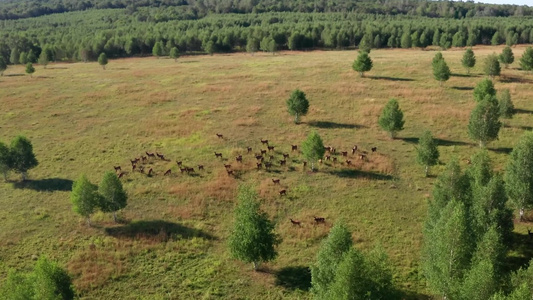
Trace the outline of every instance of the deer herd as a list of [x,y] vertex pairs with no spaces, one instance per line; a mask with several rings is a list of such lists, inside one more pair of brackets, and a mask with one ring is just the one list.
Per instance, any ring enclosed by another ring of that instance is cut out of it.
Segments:
[[[253,149],[250,145],[246,147],[246,154],[252,154],[255,159],[255,168],[259,170],[263,169],[270,170],[274,165],[287,166],[287,162],[290,157],[289,153],[280,152],[283,158],[276,159],[275,154],[275,146],[270,145],[268,139],[260,139],[261,146],[266,146],[266,149],[259,149],[259,152],[253,153]],[[138,172],[149,177],[155,176],[156,173],[151,166],[146,171],[145,166],[152,163],[157,159],[167,162],[172,161],[159,152],[147,152],[130,160],[131,166],[131,172]],[[337,154],[344,158],[344,163],[348,166],[352,166],[352,162],[349,158],[349,151],[337,151],[337,149],[331,146],[325,146],[326,153],[323,158],[318,161],[320,165],[325,161],[330,161],[334,164],[339,161]],[[194,167],[185,166],[181,160],[175,160],[180,173],[190,175],[195,173]],[[368,153],[367,151],[358,151],[358,147],[356,144],[351,150],[351,156],[357,157],[361,160],[366,161]],[[236,170],[233,169],[231,164],[223,162],[222,164],[228,176],[236,177]],[[118,178],[123,178],[127,173],[123,170],[121,166],[113,166],[117,174]],[[314,225],[325,224],[325,218],[314,216]],[[242,153],[234,157],[236,164],[242,164],[244,159]],[[223,153],[214,151],[215,158],[224,161]],[[296,220],[290,219],[293,226],[301,226],[303,222]],[[204,164],[196,164],[198,172],[205,171]],[[172,167],[163,172],[163,176],[171,176],[172,172]],[[272,178],[272,184],[280,186],[280,179],[276,178]],[[282,189],[278,192],[280,196],[287,196],[287,189]],[[298,145],[291,145],[291,152],[298,152]],[[216,133],[217,138],[224,139],[224,134]],[[307,161],[302,161],[303,169],[307,167]],[[376,147],[371,148],[372,153],[378,151]]]

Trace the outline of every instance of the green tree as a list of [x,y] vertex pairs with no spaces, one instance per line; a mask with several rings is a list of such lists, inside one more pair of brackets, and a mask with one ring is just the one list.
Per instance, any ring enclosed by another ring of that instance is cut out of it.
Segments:
[[437,147],[438,145],[434,139],[430,131],[425,131],[421,137],[418,142],[417,153],[417,162],[425,167],[425,175],[427,178],[429,171],[429,167],[437,164],[439,157],[439,152]]
[[337,267],[343,260],[344,255],[352,248],[353,244],[351,234],[343,223],[337,223],[332,228],[328,236],[321,244],[318,254],[316,263],[311,266],[311,280],[312,286],[311,291],[313,294],[315,299],[325,299],[331,285],[335,279]]
[[308,111],[309,107],[309,102],[306,97],[305,93],[298,89],[292,92],[290,98],[286,102],[288,109],[288,111],[291,116],[296,116],[294,121],[297,125],[300,121],[300,117],[306,115]]
[[499,105],[500,113],[500,117],[509,119],[513,117],[515,110],[513,102],[512,102],[510,93],[509,89],[504,89],[500,94]]
[[37,62],[37,58],[33,50],[31,48],[27,55],[27,62],[35,63]]
[[155,43],[152,49],[152,54],[158,58],[160,58],[163,54],[163,50],[164,46],[162,42],[160,41]]
[[238,194],[238,204],[235,210],[235,218],[233,228],[228,240],[229,249],[233,257],[247,263],[252,263],[256,271],[259,263],[274,260],[277,256],[275,248],[281,241],[278,235],[274,233],[275,226],[269,219],[267,214],[260,209],[260,204],[257,193],[249,186],[240,186]]
[[373,67],[373,63],[367,52],[360,52],[356,60],[354,61],[352,66],[353,70],[359,72],[360,76],[364,78],[364,72],[370,71]]
[[444,60],[443,56],[441,52],[437,52],[432,60],[432,66],[434,70],[436,68],[434,67],[440,63],[440,62]]
[[498,57],[494,54],[492,54],[487,57],[484,62],[484,73],[492,78],[495,76],[499,76],[501,72],[500,62],[499,64]]
[[433,72],[434,78],[438,81],[441,86],[443,82],[448,81],[451,75],[451,72],[447,64],[444,59],[443,59],[436,63],[433,67]]
[[8,172],[12,169],[13,165],[11,152],[8,146],[4,143],[0,141],[0,171],[3,175],[4,176],[4,180],[7,181]]
[[7,69],[7,64],[3,58],[1,56],[0,58],[0,76],[3,76],[3,72]]
[[18,136],[12,140],[10,148],[12,163],[12,169],[16,171],[21,173],[22,179],[24,182],[26,179],[28,170],[33,168],[37,166],[38,162],[33,152],[33,147],[30,141],[26,137],[22,136]]
[[259,41],[256,39],[252,37],[250,37],[247,39],[246,50],[247,52],[253,54],[258,51],[259,47]]
[[35,72],[35,68],[34,68],[32,63],[30,62],[29,61],[26,65],[26,70],[25,68],[26,73],[30,75],[32,78],[32,74]]
[[14,48],[11,50],[10,59],[11,64],[19,64],[20,54],[20,50],[19,52],[18,48]]
[[493,36],[491,40],[491,45],[495,46],[501,44],[501,39],[500,35],[498,31],[496,31]]
[[45,70],[49,62],[49,58],[47,53],[43,50],[40,55],[38,60],[39,64],[43,65],[43,66]]
[[107,63],[108,65],[108,59],[105,53],[101,53],[98,58],[98,63],[102,66],[105,71],[106,68]]
[[19,63],[24,65],[28,63],[27,54],[27,53],[23,51],[23,52],[20,53],[19,62]]
[[482,101],[483,100],[488,96],[496,96],[496,90],[495,90],[493,82],[489,79],[485,78],[477,84],[473,91],[474,99],[478,102]]
[[214,42],[211,40],[207,40],[209,41],[204,42],[202,47],[204,48],[202,49],[210,55],[213,55],[216,50],[216,46]]
[[532,71],[533,69],[533,48],[531,47],[527,47],[520,59],[520,65],[522,69],[528,71]]
[[57,299],[69,300],[74,299],[75,294],[71,279],[67,272],[60,267],[55,263],[48,260],[45,256],[41,256],[37,262],[33,273],[30,277],[34,287],[35,295],[35,299],[48,300],[59,300]]
[[517,210],[519,208],[520,217],[520,221],[523,221],[524,210],[533,206],[533,172],[530,171],[533,170],[533,132],[526,132],[520,139],[516,146],[514,147],[507,164],[504,177],[506,186],[506,190],[508,195]]
[[512,49],[510,48],[512,47],[506,46],[498,57],[499,61],[504,64],[505,68],[508,68],[508,65],[512,64],[514,61],[514,55]]
[[177,47],[172,47],[170,51],[170,58],[174,59],[175,63],[176,62],[180,55],[179,56],[179,51]]
[[306,140],[301,144],[302,153],[307,160],[311,162],[311,167],[314,172],[315,169],[313,164],[323,157],[325,153],[325,150],[323,142],[321,138],[317,132],[313,130],[308,136]]
[[90,216],[94,212],[95,208],[99,205],[101,201],[101,197],[98,193],[98,187],[90,182],[85,175],[81,175],[79,179],[74,182],[72,187],[72,191],[70,195],[70,199],[73,206],[73,210],[80,215],[87,219],[87,225],[91,226]]
[[502,125],[499,119],[499,109],[497,99],[492,96],[487,96],[483,101],[479,102],[472,112],[469,120],[468,129],[469,136],[474,140],[479,142],[480,147],[485,147],[487,143],[497,139],[499,131]]
[[406,48],[411,48],[412,44],[412,40],[409,31],[405,31],[402,35],[401,40],[401,48],[408,49]]
[[471,48],[467,48],[465,52],[462,59],[462,66],[467,69],[467,73],[469,74],[470,73],[470,69],[474,67],[476,63],[476,59],[473,51]]
[[34,291],[32,283],[28,277],[13,270],[9,270],[7,277],[4,283],[0,288],[0,294],[3,298],[1,299],[18,300],[30,300],[34,299]]
[[117,211],[126,207],[127,203],[127,195],[124,190],[122,184],[117,175],[113,172],[108,171],[104,175],[102,180],[99,185],[98,190],[99,194],[102,196],[101,203],[99,206],[103,212],[112,212],[114,221],[117,222],[117,218],[116,213]]
[[389,101],[384,108],[379,118],[378,123],[382,129],[388,132],[393,140],[396,136],[397,132],[403,130],[405,121],[403,119],[403,113],[399,107],[399,103],[395,98],[389,100]]

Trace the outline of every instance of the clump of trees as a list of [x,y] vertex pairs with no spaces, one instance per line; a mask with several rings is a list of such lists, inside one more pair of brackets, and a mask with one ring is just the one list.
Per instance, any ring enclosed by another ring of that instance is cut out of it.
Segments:
[[25,136],[16,136],[11,142],[9,147],[0,141],[0,172],[2,172],[5,180],[7,181],[9,171],[15,171],[20,173],[24,182],[27,178],[27,172],[38,165],[38,162],[33,151],[33,145]]
[[370,57],[369,58],[369,53],[365,51],[361,51],[363,52],[360,52],[356,60],[354,61],[352,66],[353,70],[359,72],[360,76],[364,78],[364,72],[367,72],[371,70],[373,66],[373,63]]
[[73,210],[80,215],[86,218],[88,226],[91,226],[90,216],[93,214],[96,209],[99,209],[103,212],[112,212],[114,221],[117,222],[116,212],[127,206],[127,195],[124,190],[121,182],[116,174],[112,172],[106,172],[99,186],[94,185],[87,179],[85,175],[81,175],[80,178],[73,183],[72,191],[70,195],[71,202],[73,206]]
[[395,138],[398,131],[402,131],[405,122],[403,119],[403,113],[400,108],[397,100],[393,98],[389,100],[389,101],[384,108],[378,120],[378,123],[383,130],[389,132],[391,138]]
[[387,256],[382,249],[377,248],[368,253],[363,253],[355,248],[354,249],[351,234],[343,223],[338,223],[331,230],[326,240],[322,243],[318,254],[316,263],[311,266],[311,280],[312,286],[311,291],[313,295],[314,299],[333,299],[337,300],[346,299],[367,299],[370,294],[372,299],[399,299],[398,295],[392,281],[392,272]]
[[234,225],[228,240],[229,249],[233,257],[247,263],[253,263],[254,270],[258,269],[260,263],[270,261],[276,258],[278,254],[275,248],[281,241],[280,237],[273,231],[275,227],[273,222],[269,220],[268,215],[260,209],[260,204],[257,193],[249,186],[240,186],[238,194],[238,204],[235,210]]
[[300,121],[300,117],[306,115],[308,111],[309,107],[309,103],[304,92],[298,89],[292,92],[289,99],[286,102],[289,114],[295,117],[294,121],[297,125]]
[[524,213],[525,209],[530,209],[533,205],[533,174],[531,171],[533,168],[533,132],[526,132],[520,139],[516,146],[513,149],[510,155],[506,168],[505,178],[506,190],[515,208],[519,210],[520,221],[523,221]]
[[67,272],[56,263],[49,260],[44,256],[41,256],[37,262],[32,272],[28,274],[10,270],[4,283],[0,289],[0,293],[3,299],[53,299],[72,300],[75,296],[75,292],[71,278]]

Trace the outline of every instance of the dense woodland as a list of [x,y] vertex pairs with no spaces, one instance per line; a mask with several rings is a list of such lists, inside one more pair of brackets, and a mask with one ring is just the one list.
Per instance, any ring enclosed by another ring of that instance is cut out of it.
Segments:
[[[79,61],[95,60],[102,51],[109,57],[121,57],[151,54],[155,44],[160,41],[163,45],[163,54],[167,55],[174,46],[181,52],[206,52],[257,51],[298,50],[322,48],[337,49],[358,47],[373,48],[403,48],[436,46],[442,48],[470,46],[481,44],[525,44],[533,41],[533,20],[525,16],[533,15],[533,10],[525,6],[493,5],[481,5],[468,2],[384,1],[337,1],[333,2],[317,1],[276,1],[275,5],[269,1],[216,1],[216,4],[202,1],[154,1],[136,2],[135,8],[119,1],[6,1],[0,2],[0,19],[5,19],[0,25],[0,55],[6,62],[14,64],[21,63],[20,58],[22,52],[29,62],[36,62],[43,49],[47,49],[48,61]],[[37,18],[13,19],[45,15]]]

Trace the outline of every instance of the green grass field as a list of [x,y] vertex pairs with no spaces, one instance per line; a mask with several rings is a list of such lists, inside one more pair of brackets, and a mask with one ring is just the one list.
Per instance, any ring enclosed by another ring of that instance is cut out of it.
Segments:
[[[443,53],[454,75],[442,88],[432,77],[431,61],[436,52],[417,50],[373,50],[374,69],[361,78],[350,67],[357,54],[353,51],[282,52],[274,56],[260,53],[181,57],[177,63],[170,59],[142,58],[111,60],[105,71],[96,63],[51,64],[45,69],[39,65],[32,79],[24,74],[23,66],[10,67],[0,79],[0,139],[6,142],[18,134],[25,134],[33,143],[39,166],[30,171],[30,183],[20,183],[18,174],[11,174],[9,183],[0,182],[0,283],[10,268],[30,270],[38,256],[44,254],[66,267],[73,277],[78,292],[85,299],[308,299],[309,276],[306,267],[313,263],[320,243],[336,220],[344,220],[352,232],[356,248],[369,249],[380,243],[386,251],[393,265],[396,283],[408,298],[426,299],[427,295],[423,276],[419,272],[419,260],[426,206],[435,177],[424,178],[422,167],[416,164],[414,143],[424,130],[431,130],[440,141],[441,165],[432,168],[432,174],[439,175],[451,158],[456,157],[462,163],[479,149],[467,136],[467,122],[474,103],[471,89],[484,77],[481,73],[484,56],[501,51],[503,47],[476,47],[477,65],[468,77],[460,62],[464,49],[452,49]],[[225,242],[231,228],[237,186],[242,183],[252,183],[261,195],[264,209],[277,223],[277,231],[283,239],[277,260],[263,265],[262,272],[253,272],[252,267],[231,259]],[[171,161],[153,161],[149,164],[157,174],[153,177],[129,172],[122,180],[129,197],[128,206],[119,214],[123,224],[114,224],[110,214],[96,213],[91,229],[72,211],[69,196],[72,181],[84,172],[93,183],[98,183],[104,172],[118,165],[131,172],[129,161],[146,151],[164,153]],[[278,166],[269,171],[255,169],[255,159],[245,148],[251,145],[257,153],[264,138],[276,147],[276,159],[291,151],[290,144],[300,144],[311,130],[317,130],[326,144],[346,152],[356,144],[362,150],[379,149],[363,162],[354,157],[355,167],[326,164],[316,174],[302,170],[302,156],[292,153],[286,168]],[[500,139],[488,145],[497,170],[502,170],[509,152],[520,135],[531,126],[533,103],[532,75],[519,70],[516,62],[494,83],[498,90],[508,88],[519,112],[500,132]],[[406,117],[405,129],[393,141],[376,124],[383,105],[392,97],[398,99]],[[307,95],[311,106],[301,125],[294,125],[284,103],[292,90],[300,87]],[[174,160],[182,160],[187,166],[205,165],[205,171],[193,176],[181,175]],[[213,151],[221,152],[237,172],[236,178],[227,176],[222,162],[214,157]],[[288,197],[280,197],[270,178],[280,178],[282,187],[288,190]],[[327,226],[313,226],[313,216],[326,217]],[[513,49],[517,61],[525,48],[519,46]],[[240,166],[232,158],[242,153],[245,161]],[[302,228],[292,226],[289,218],[303,221]],[[527,225],[516,224],[516,232],[525,233]],[[162,177],[167,168],[172,168],[173,176]],[[221,133],[226,138],[218,139],[214,133]],[[510,254],[521,257],[520,250]]]

